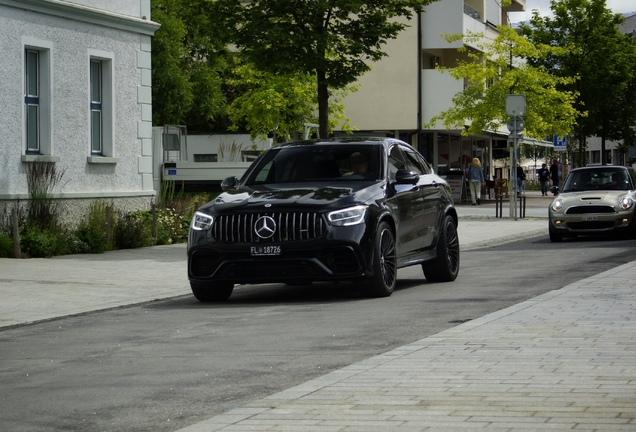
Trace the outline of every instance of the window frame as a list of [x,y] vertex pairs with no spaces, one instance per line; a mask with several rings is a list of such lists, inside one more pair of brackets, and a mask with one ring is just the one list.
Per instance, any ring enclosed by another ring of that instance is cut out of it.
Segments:
[[[28,36],[22,36],[21,40],[22,52],[22,93],[23,97],[22,118],[22,160],[26,162],[37,160],[44,160],[48,162],[55,162],[60,158],[54,156],[52,103],[53,95],[52,85],[53,57],[54,44],[49,41],[38,39]],[[34,53],[36,57],[36,65],[29,61]],[[35,81],[36,88],[35,93],[32,85]]]
[[101,60],[91,58],[90,63],[90,109],[91,113],[90,117],[91,141],[91,155],[103,155],[103,140],[102,97],[103,93],[102,82],[102,64]]
[[[86,132],[88,163],[116,162],[115,152],[114,87],[114,53],[105,51],[89,49],[87,53],[87,128]],[[98,82],[94,83],[94,67],[98,67]],[[99,130],[95,132],[95,124],[98,119],[99,125]],[[95,99],[95,90],[99,91],[99,97]]]

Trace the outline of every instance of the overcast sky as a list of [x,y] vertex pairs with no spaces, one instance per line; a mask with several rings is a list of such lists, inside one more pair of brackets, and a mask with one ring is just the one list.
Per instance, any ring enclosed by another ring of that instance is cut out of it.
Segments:
[[[532,15],[532,10],[537,8],[542,16],[551,16],[550,4],[550,0],[526,0],[526,12],[514,12],[509,14],[511,22],[529,21]],[[636,12],[636,0],[606,0],[606,6],[615,13],[625,13]]]

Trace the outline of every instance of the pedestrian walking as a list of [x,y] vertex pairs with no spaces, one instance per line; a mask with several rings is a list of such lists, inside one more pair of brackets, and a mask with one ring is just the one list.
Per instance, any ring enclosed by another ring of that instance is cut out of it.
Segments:
[[[558,187],[559,187],[559,167],[558,162],[557,160],[553,160],[549,170],[550,172],[550,177],[552,181],[552,185]],[[554,190],[553,195],[557,195],[556,190],[555,192]]]
[[466,170],[466,179],[469,185],[472,203],[472,205],[481,205],[481,188],[485,183],[485,179],[480,160],[477,158],[473,158],[472,163]]
[[546,163],[543,163],[541,169],[538,170],[537,174],[541,187],[542,196],[547,196],[548,187],[549,185],[550,173],[546,166]]
[[522,167],[518,164],[517,165],[516,171],[517,191],[517,196],[519,196],[521,192],[525,191],[524,190],[524,182],[526,178],[526,176],[524,172]]

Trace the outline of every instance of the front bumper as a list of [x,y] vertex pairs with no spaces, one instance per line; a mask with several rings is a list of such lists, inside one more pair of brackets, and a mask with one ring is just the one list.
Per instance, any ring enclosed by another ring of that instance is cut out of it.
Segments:
[[609,232],[627,229],[632,222],[634,215],[633,211],[622,211],[611,214],[586,214],[568,215],[561,213],[556,213],[552,212],[550,215],[550,224],[553,229],[569,233],[578,234],[611,233]]
[[300,248],[290,244],[282,244],[281,254],[276,256],[251,256],[250,245],[224,245],[220,247],[199,247],[190,252],[188,262],[188,276],[191,281],[225,281],[235,283],[268,283],[294,281],[322,281],[354,279],[364,277],[367,266],[365,257],[359,246],[343,244]]

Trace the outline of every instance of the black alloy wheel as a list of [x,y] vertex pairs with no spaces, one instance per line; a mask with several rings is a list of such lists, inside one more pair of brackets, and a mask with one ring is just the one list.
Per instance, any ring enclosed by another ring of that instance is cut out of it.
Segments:
[[393,292],[397,278],[397,262],[395,238],[393,232],[390,227],[386,222],[381,222],[378,227],[376,234],[374,248],[373,267],[374,275],[370,278],[362,281],[358,284],[366,293],[374,297],[389,297]]
[[460,258],[459,238],[455,221],[451,215],[446,215],[443,221],[437,245],[437,258],[422,264],[423,271],[426,278],[429,282],[447,282],[454,281],[457,277],[459,272]]

